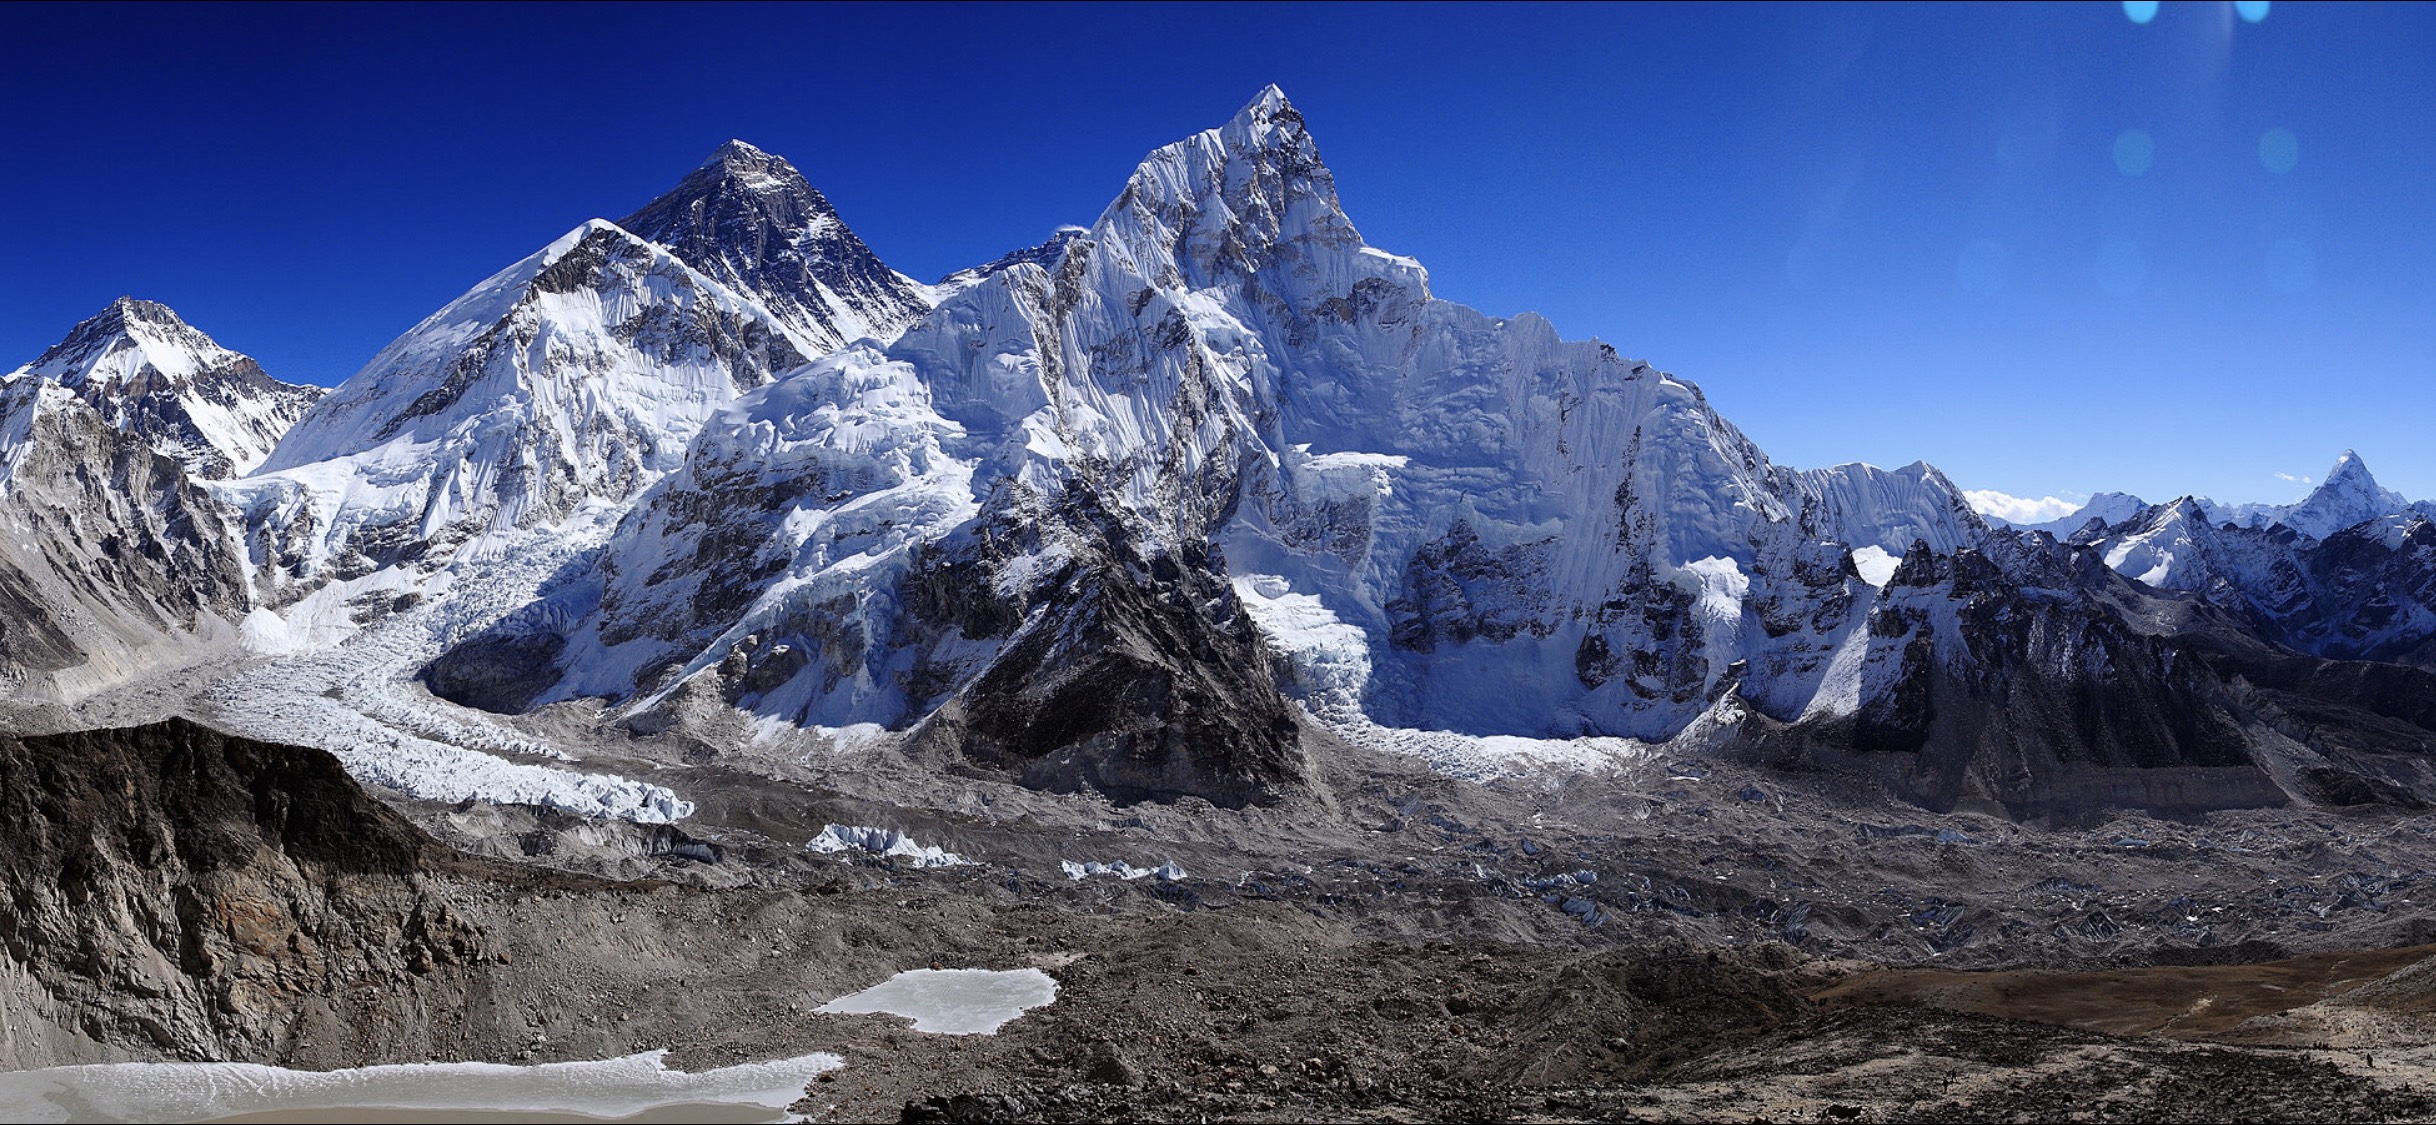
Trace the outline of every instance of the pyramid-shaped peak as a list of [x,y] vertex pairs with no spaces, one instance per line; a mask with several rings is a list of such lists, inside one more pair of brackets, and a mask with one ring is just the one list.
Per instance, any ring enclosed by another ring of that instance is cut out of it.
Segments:
[[867,335],[890,339],[929,307],[919,287],[883,264],[790,162],[741,140],[730,140],[676,186],[616,224],[637,237],[668,249],[689,267],[760,302],[817,353]]
[[2306,498],[2280,519],[2284,525],[2321,539],[2349,526],[2401,512],[2410,506],[2406,498],[2379,486],[2363,460],[2355,451],[2345,450],[2326,477]]
[[770,154],[754,145],[741,139],[731,139],[722,145],[712,154],[711,162],[719,162],[729,160],[765,160],[771,158]]
[[1247,145],[1266,148],[1308,143],[1303,117],[1292,105],[1280,87],[1271,83],[1233,116],[1223,131],[1229,147],[1238,149]]
[[112,428],[140,438],[199,478],[226,479],[251,470],[320,394],[319,389],[283,383],[269,377],[253,359],[221,345],[161,303],[122,296],[74,327],[63,340],[11,375],[49,382],[78,397]]
[[1293,107],[1281,87],[1273,83],[1264,87],[1237,115],[1237,120],[1265,121],[1274,119],[1282,113],[1292,111]]
[[20,371],[79,386],[89,378],[124,378],[147,368],[178,379],[203,369],[242,358],[187,323],[165,304],[122,296],[73,327],[65,337]]
[[2345,450],[2312,494],[2313,498],[2320,496],[2343,496],[2382,500],[2384,491],[2378,484],[2365,462],[2355,451]]
[[172,328],[185,328],[189,326],[168,305],[123,295],[114,300],[102,310],[82,323],[78,327],[92,326],[107,331],[122,331],[130,324],[153,325]]
[[768,152],[740,139],[732,139],[718,147],[700,166],[703,170],[712,170],[795,173],[792,165],[783,158]]

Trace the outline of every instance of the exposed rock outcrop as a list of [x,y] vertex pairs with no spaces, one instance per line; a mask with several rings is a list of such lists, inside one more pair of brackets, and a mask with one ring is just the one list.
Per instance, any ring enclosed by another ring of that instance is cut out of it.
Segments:
[[241,740],[174,718],[148,727],[0,739],[0,822],[10,826],[8,846],[0,851],[0,954],[8,962],[0,990],[13,1017],[4,1055],[16,1066],[82,1061],[102,1053],[255,1059],[286,1057],[301,1041],[362,1044],[359,1055],[389,1053],[385,1044],[427,1033],[432,1022],[456,1019],[481,985],[486,937],[456,913],[425,873],[456,862],[399,815],[365,795],[325,752]]

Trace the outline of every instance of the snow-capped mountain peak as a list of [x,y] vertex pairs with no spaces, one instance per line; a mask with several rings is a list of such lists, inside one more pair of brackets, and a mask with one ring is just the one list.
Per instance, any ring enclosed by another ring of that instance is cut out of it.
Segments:
[[1225,127],[1231,147],[1241,147],[1244,139],[1263,144],[1272,134],[1287,143],[1308,144],[1308,136],[1301,117],[1278,84],[1269,84],[1236,114]]
[[705,168],[720,167],[740,176],[762,178],[775,183],[794,171],[783,159],[740,139],[731,139],[714,151],[701,167]]
[[2346,450],[2314,491],[2277,521],[2312,538],[2323,539],[2345,528],[2410,509],[2408,499],[2379,485],[2357,452]]
[[156,450],[179,461],[194,476],[222,479],[243,474],[261,462],[284,433],[322,393],[320,389],[283,383],[269,377],[253,359],[219,344],[162,304],[121,296],[96,315],[76,325],[63,340],[6,378],[33,378],[55,383],[75,393],[116,429],[142,437]]
[[207,365],[237,356],[188,325],[165,305],[122,295],[101,311],[75,326],[68,335],[23,370],[75,388],[89,381],[137,379],[146,374],[175,379],[191,376]]
[[[904,725],[953,702],[937,730],[1029,713],[1003,694],[1063,660],[1098,661],[1115,638],[1074,623],[1123,620],[1136,631],[1127,675],[1163,677],[1171,655],[1266,629],[1313,707],[1333,715],[1487,733],[1669,734],[1704,712],[1731,681],[1781,716],[1852,707],[1862,672],[1838,663],[1877,596],[1852,562],[1955,552],[1988,534],[1948,479],[1926,465],[1791,472],[1772,465],[1696,389],[1595,341],[1564,341],[1543,317],[1499,318],[1434,298],[1418,262],[1364,244],[1298,111],[1272,87],[1223,124],[1149,153],[1094,224],[1049,254],[984,273],[886,347],[836,352],[708,422],[682,469],[621,527],[599,572],[448,663],[434,681],[504,705],[592,696],[656,705],[692,675],[738,705],[805,723]],[[1202,625],[1131,600],[1143,567],[1209,586],[1177,605],[1214,607]],[[1163,682],[1226,694],[1265,687],[1196,682],[1197,671]],[[768,431],[775,403],[818,425]],[[495,670],[521,668],[512,692],[492,691]],[[713,557],[728,565],[698,574],[684,561]],[[1558,670],[1515,683],[1514,666]]]
[[[2093,768],[2237,764],[2226,706],[2238,702],[2210,660],[2182,660],[2157,629],[2243,627],[2274,645],[2343,657],[2436,652],[2436,600],[2422,593],[2436,525],[2412,516],[2349,454],[2307,502],[2226,521],[2209,502],[2094,498],[2069,542],[1995,532],[1935,467],[1786,469],[1719,416],[1697,386],[1528,313],[1499,317],[1433,297],[1422,265],[1364,242],[1300,112],[1272,85],[1219,125],[1148,153],[1095,222],[925,290],[886,268],[787,160],[732,141],[622,225],[594,219],[477,286],[402,336],[303,418],[255,473],[201,484],[85,403],[81,387],[175,384],[231,357],[157,307],[122,301],[0,389],[1,516],[30,532],[0,540],[0,592],[60,608],[48,630],[0,629],[0,677],[49,675],[56,691],[93,690],[183,652],[298,653],[364,642],[328,666],[363,684],[371,661],[464,706],[512,711],[601,700],[643,732],[663,723],[732,731],[730,707],[764,724],[898,731],[918,761],[951,754],[1034,787],[1237,805],[1264,800],[1308,770],[1288,694],[1348,738],[1374,747],[1506,736],[1687,739],[1687,749],[1870,755],[1928,800],[2078,814]],[[58,676],[92,653],[143,658]],[[2209,598],[2236,619],[2123,579]],[[99,647],[69,635],[90,620],[110,628]]]
[[865,337],[892,339],[930,306],[923,287],[886,266],[842,220],[826,198],[788,161],[738,139],[723,144],[673,189],[622,220],[619,226],[667,248],[704,275],[756,298],[819,352]]
[[262,470],[310,493],[316,513],[310,523],[325,540],[309,558],[345,557],[356,537],[387,544],[374,558],[402,559],[491,533],[555,522],[591,504],[624,501],[676,466],[703,421],[738,395],[805,361],[811,346],[792,334],[763,305],[693,270],[669,250],[596,218],[481,283],[391,344],[297,424]]

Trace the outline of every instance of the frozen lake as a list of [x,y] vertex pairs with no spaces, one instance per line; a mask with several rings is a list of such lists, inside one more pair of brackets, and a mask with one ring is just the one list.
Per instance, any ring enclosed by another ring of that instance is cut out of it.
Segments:
[[324,1072],[232,1063],[121,1063],[0,1073],[0,1122],[204,1122],[615,1121],[777,1122],[819,1074],[842,1065],[840,1057],[825,1053],[690,1073],[668,1069],[656,1051],[611,1060],[520,1066],[480,1063],[390,1065]]
[[967,969],[941,970],[920,969],[905,971],[870,989],[835,999],[819,1008],[819,1012],[852,1014],[883,1013],[913,1018],[915,1031],[937,1034],[991,1034],[1029,1009],[1051,1004],[1057,992],[1056,981],[1038,968],[1002,971]]

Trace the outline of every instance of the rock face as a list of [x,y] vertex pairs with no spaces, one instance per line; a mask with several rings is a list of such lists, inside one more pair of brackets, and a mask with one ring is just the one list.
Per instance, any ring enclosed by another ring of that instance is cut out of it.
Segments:
[[2137,624],[2144,619],[2138,590],[2099,566],[2093,556],[2066,548],[2014,550],[2001,546],[1988,553],[1968,548],[1948,556],[1917,548],[1906,556],[1871,614],[1857,667],[1862,703],[1847,715],[1815,715],[1775,736],[1818,758],[1877,771],[1909,798],[1935,809],[1971,808],[2025,820],[2080,822],[2102,819],[2111,808],[2139,808],[2165,815],[2285,804],[2290,798],[2262,762],[2258,715],[2185,639]]
[[887,341],[929,309],[923,288],[885,265],[839,217],[832,206],[790,163],[741,141],[730,141],[669,192],[620,221],[620,227],[668,249],[693,268],[738,292],[752,294],[817,354],[868,337]]
[[[1211,560],[1186,552],[1158,556],[1079,554],[1040,592],[1039,603],[978,678],[925,721],[915,742],[1009,774],[1035,789],[1099,792],[1121,803],[1199,797],[1226,808],[1272,802],[1284,788],[1305,778],[1294,715],[1277,688],[1257,629],[1224,584],[1210,575]],[[1126,550],[1125,532],[1112,527],[1100,541],[1111,552]]]
[[74,391],[43,378],[0,382],[0,603],[9,607],[0,625],[0,679],[15,700],[70,697],[179,664],[233,633],[251,605],[248,577],[235,552],[242,530],[230,512],[176,459],[163,453],[144,434],[123,430]]
[[333,1043],[383,1032],[349,1025],[361,991],[372,990],[393,1031],[459,1002],[483,952],[483,935],[456,918],[419,878],[437,853],[420,832],[361,791],[326,753],[230,738],[179,719],[152,726],[0,740],[0,821],[11,826],[9,848],[0,849],[0,953],[9,963],[7,998],[19,1035],[38,1035],[44,1026],[81,1032],[52,1044],[14,1040],[8,1055],[21,1066],[73,1060],[96,1045],[193,1058],[277,1058],[303,1037]]
[[287,384],[269,377],[253,359],[224,348],[161,304],[121,297],[100,313],[76,326],[64,340],[5,378],[49,380],[75,393],[113,428],[140,438],[158,452],[178,461],[196,479],[229,479],[251,471],[322,393],[320,388]]

